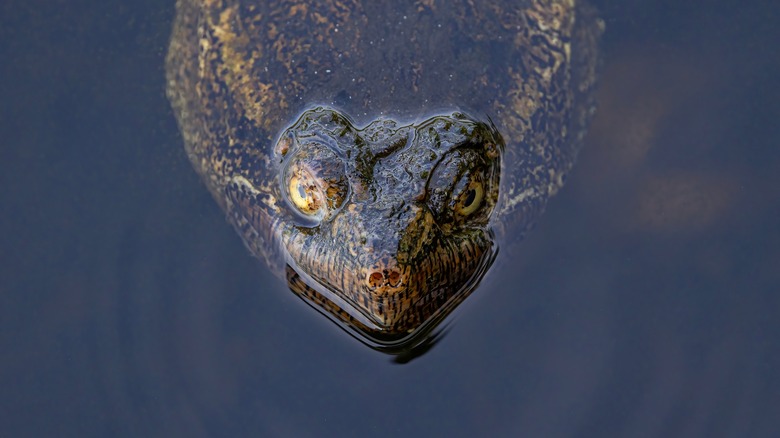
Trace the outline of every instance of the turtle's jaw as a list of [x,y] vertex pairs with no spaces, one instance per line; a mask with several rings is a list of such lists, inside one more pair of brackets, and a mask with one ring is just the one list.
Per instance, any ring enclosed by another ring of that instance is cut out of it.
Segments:
[[397,343],[407,339],[420,339],[422,333],[429,333],[474,289],[492,263],[497,249],[491,232],[484,230],[475,230],[459,236],[446,236],[436,235],[412,258],[365,246],[356,256],[345,256],[337,250],[323,251],[317,238],[297,248],[307,248],[306,252],[295,253],[296,248],[290,248],[288,278],[291,289],[316,308],[371,345],[381,347],[388,342]]

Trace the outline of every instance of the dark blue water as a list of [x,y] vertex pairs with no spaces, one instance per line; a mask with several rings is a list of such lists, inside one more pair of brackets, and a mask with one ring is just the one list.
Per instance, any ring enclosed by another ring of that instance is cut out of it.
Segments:
[[444,338],[424,355],[403,366],[363,346],[297,299],[258,261],[251,258],[189,165],[164,90],[162,64],[173,12],[172,1],[10,1],[0,5],[0,207],[0,436],[326,436],[330,435],[667,436],[778,436],[780,399],[780,273],[780,180],[778,54],[780,8],[769,2],[600,1],[607,28],[600,109],[575,173],[524,243],[503,252],[479,289],[462,305]]

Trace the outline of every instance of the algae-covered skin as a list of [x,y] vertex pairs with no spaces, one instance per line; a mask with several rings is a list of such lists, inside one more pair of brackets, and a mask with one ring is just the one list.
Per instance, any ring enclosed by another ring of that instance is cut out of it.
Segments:
[[582,0],[458,1],[425,0],[384,2],[339,1],[179,0],[167,62],[167,89],[190,160],[251,251],[288,279],[291,288],[319,310],[374,340],[399,340],[442,318],[474,288],[497,252],[495,233],[519,237],[535,222],[550,196],[557,192],[574,162],[594,106],[592,97],[598,61],[597,47],[603,24]]

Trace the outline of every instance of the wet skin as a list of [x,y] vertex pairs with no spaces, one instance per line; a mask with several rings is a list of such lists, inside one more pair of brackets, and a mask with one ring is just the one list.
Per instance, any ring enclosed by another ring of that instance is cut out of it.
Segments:
[[602,25],[584,1],[466,2],[407,1],[385,5],[356,2],[249,1],[179,0],[167,65],[168,91],[192,163],[251,251],[288,279],[291,289],[328,316],[371,339],[381,341],[404,339],[441,319],[472,291],[494,258],[497,248],[495,234],[521,236],[536,220],[550,196],[557,192],[574,162],[594,106],[592,95],[598,63],[596,49]]

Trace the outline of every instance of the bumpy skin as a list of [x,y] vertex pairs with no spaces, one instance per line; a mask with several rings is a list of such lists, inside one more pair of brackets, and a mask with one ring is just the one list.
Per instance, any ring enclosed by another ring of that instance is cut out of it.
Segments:
[[[286,264],[291,287],[334,317],[372,334],[405,334],[452,307],[477,281],[495,255],[494,231],[519,235],[532,225],[573,164],[593,108],[592,95],[597,65],[597,42],[603,26],[583,0],[407,0],[388,2],[337,0],[179,0],[167,63],[168,91],[191,161],[250,249],[282,273]],[[311,176],[327,193],[321,209],[314,215],[301,215],[291,200],[290,177],[299,173]],[[457,213],[457,202],[465,200],[464,187],[475,182],[484,192],[477,209],[466,215]]]

